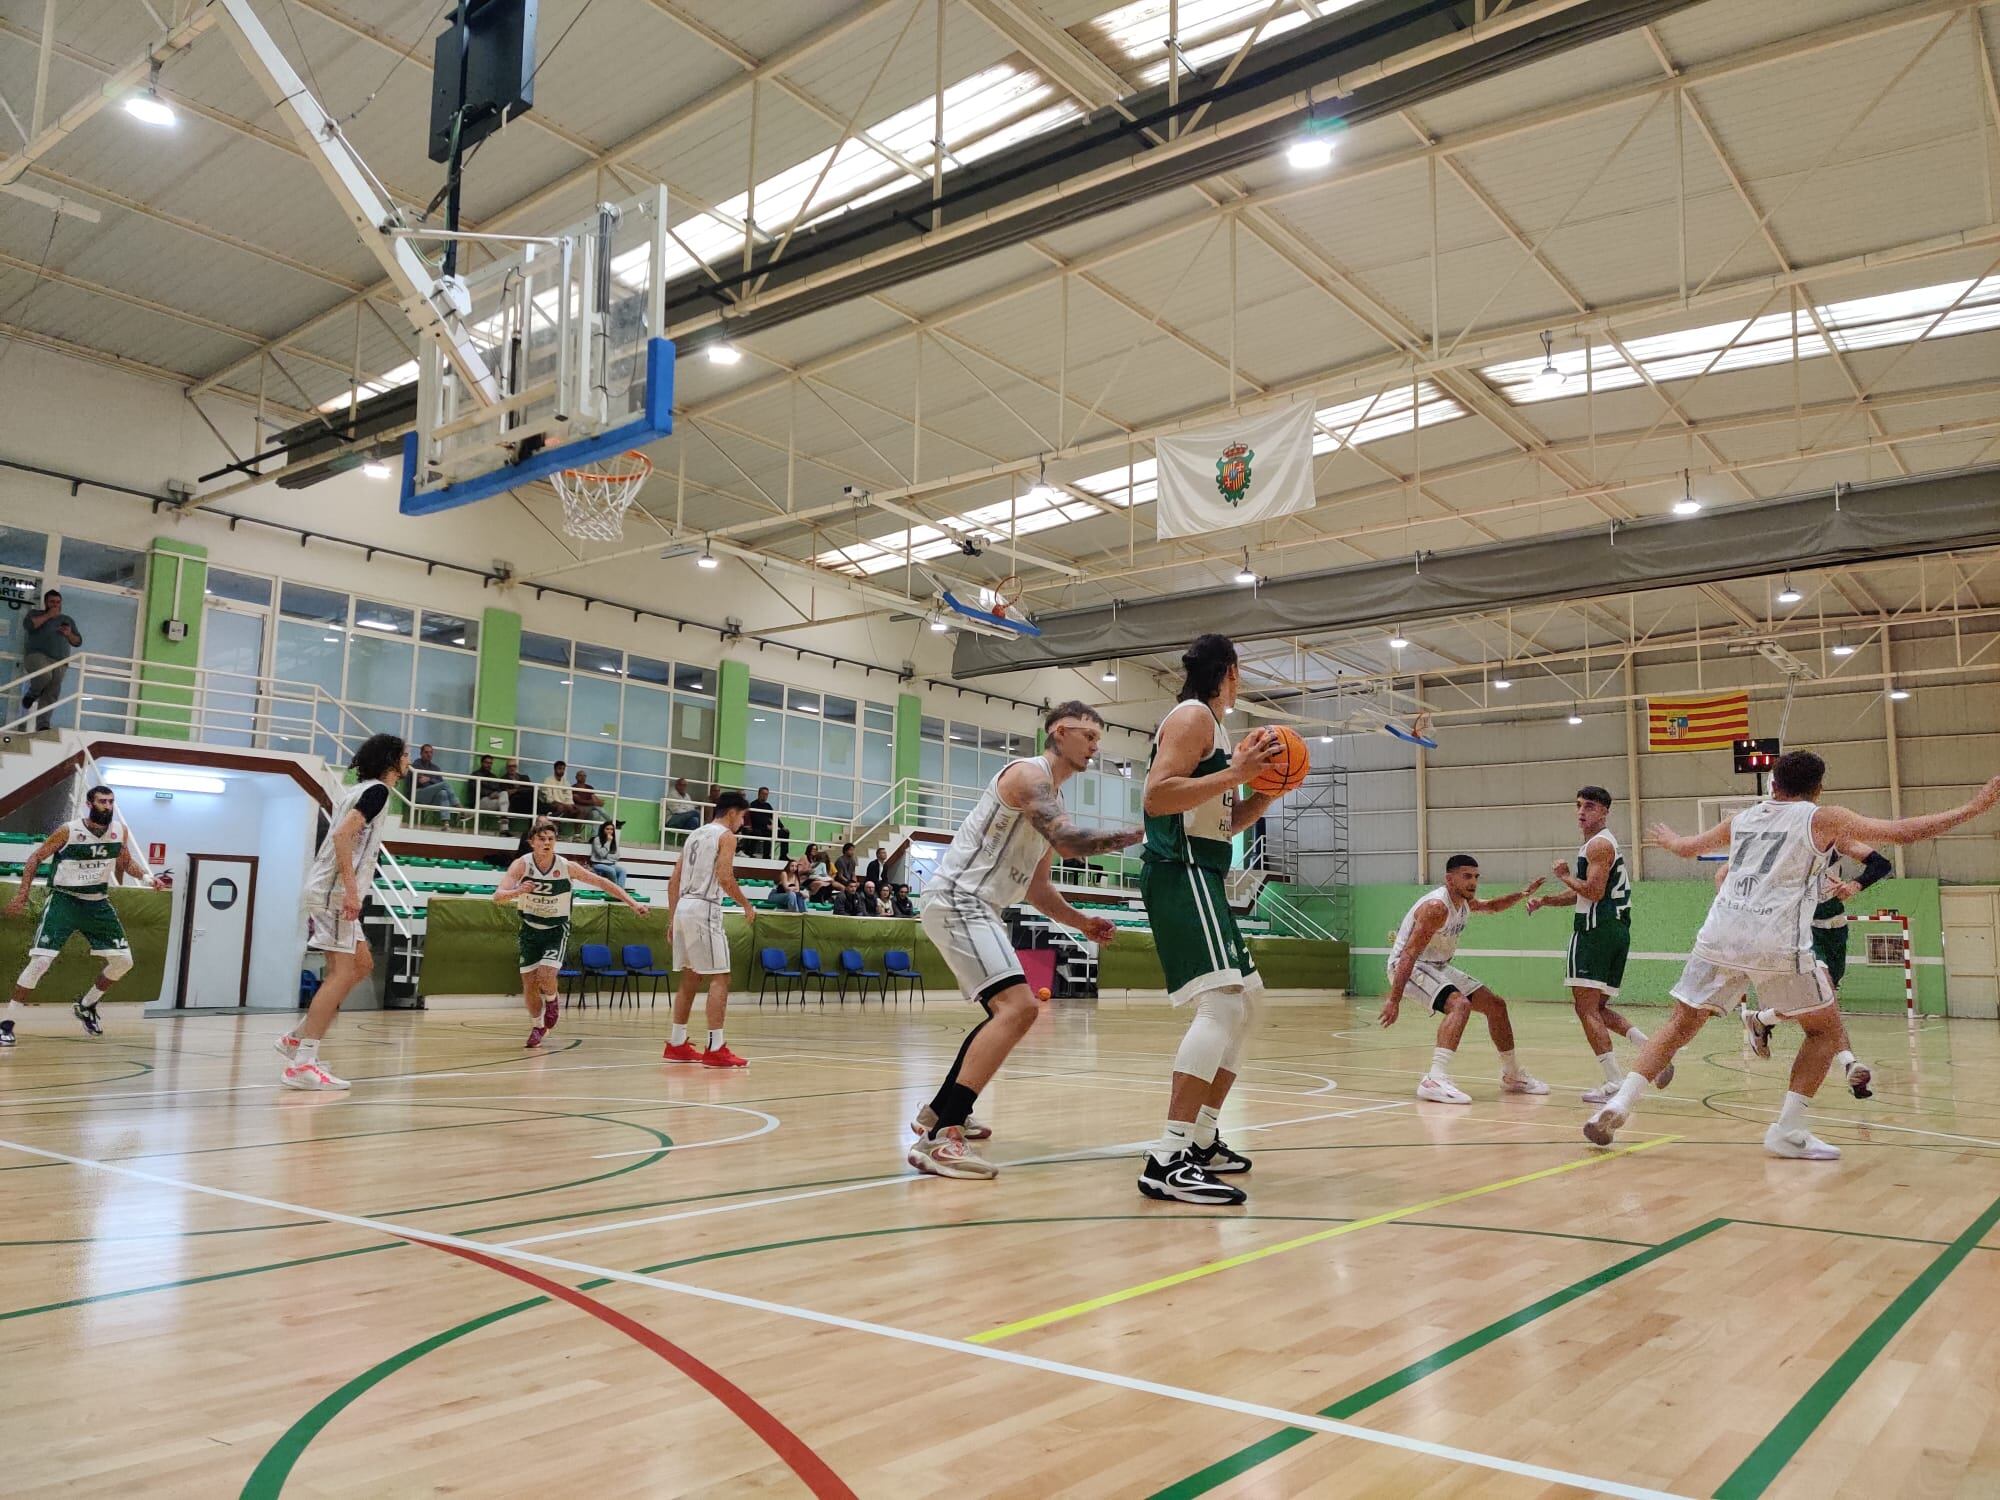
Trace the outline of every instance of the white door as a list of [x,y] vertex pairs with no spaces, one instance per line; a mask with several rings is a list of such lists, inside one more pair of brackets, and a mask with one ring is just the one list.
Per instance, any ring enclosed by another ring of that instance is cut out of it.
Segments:
[[1953,1016],[1993,1018],[2000,1015],[2000,890],[1993,887],[1944,887],[1940,892],[1948,1008]]
[[257,861],[255,857],[192,854],[188,866],[188,912],[184,930],[179,1004],[184,1007],[236,1007],[246,1002]]
[[266,621],[264,614],[209,604],[203,615],[200,665],[205,669],[197,739],[224,745],[254,746],[267,706],[261,696]]

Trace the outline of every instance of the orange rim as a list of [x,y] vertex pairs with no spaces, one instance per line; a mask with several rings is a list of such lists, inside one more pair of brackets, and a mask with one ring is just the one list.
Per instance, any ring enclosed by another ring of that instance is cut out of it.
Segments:
[[635,450],[625,452],[612,463],[597,467],[580,467],[561,470],[566,479],[611,483],[643,480],[650,475],[654,467],[651,460]]

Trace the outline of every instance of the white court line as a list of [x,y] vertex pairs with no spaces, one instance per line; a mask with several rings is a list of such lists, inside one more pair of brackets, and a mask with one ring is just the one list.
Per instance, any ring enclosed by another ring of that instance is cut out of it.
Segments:
[[[870,1180],[760,1198],[742,1200],[641,1218],[566,1229],[503,1243],[510,1249],[661,1224],[922,1181],[926,1174],[912,1171]],[[999,1163],[1003,1168],[1057,1162],[1141,1150],[1153,1144],[1151,1139],[1107,1144]],[[1298,1118],[1264,1125],[1231,1126],[1238,1133],[1318,1120],[1340,1118],[1403,1107],[1409,1101],[1396,1101],[1390,1104]]]
[[1629,1500],[1688,1500],[1669,1492],[1628,1485],[1288,1410],[978,1344],[631,1272],[532,1253],[518,1249],[233,1191],[0,1139],[2,1149],[146,1182],[390,1236],[678,1294],[699,1300],[765,1313],[1050,1374],[1352,1439],[1369,1444]]
[[[1980,1146],[2000,1148],[2000,1141],[1914,1127],[1906,1127],[1864,1120],[1850,1120],[1843,1116],[1823,1114],[1817,1118],[1821,1128],[1843,1130],[1860,1133],[1875,1130],[1914,1134],[1968,1143]],[[1733,1106],[1776,1116],[1782,1113],[1778,1108],[1742,1103]],[[1864,1140],[1855,1144],[1869,1144]]]

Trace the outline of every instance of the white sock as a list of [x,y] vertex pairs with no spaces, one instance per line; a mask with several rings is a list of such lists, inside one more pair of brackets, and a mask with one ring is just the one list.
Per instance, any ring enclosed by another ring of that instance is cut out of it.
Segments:
[[87,1009],[94,1009],[105,993],[93,986],[77,1001],[78,1005]]
[[1450,1066],[1454,1054],[1452,1049],[1436,1046],[1433,1053],[1432,1065],[1429,1076],[1435,1081],[1444,1082],[1450,1081]]
[[298,1038],[295,1056],[295,1063],[303,1064],[317,1061],[318,1039]]
[[1773,1009],[1766,1008],[1758,1011],[1755,1018],[1762,1024],[1768,1026],[1775,1026],[1781,1019],[1780,1015]]
[[723,1028],[715,1028],[708,1031],[707,1050],[712,1052],[720,1050],[724,1044],[725,1033]]
[[1218,1135],[1219,1112],[1216,1108],[1205,1105],[1198,1110],[1191,1139],[1195,1145],[1205,1149],[1213,1145]]
[[1646,1033],[1636,1026],[1631,1026],[1625,1035],[1628,1042],[1636,1048],[1644,1045],[1648,1038]]
[[1615,1052],[1608,1051],[1597,1056],[1597,1060],[1603,1073],[1606,1083],[1615,1088],[1622,1082],[1623,1073],[1617,1062]]
[[688,1028],[685,1023],[674,1023],[671,1028],[670,1039],[670,1044],[677,1047],[685,1044],[687,1040]]
[[1805,1113],[1810,1101],[1806,1096],[1788,1090],[1777,1123],[1779,1129],[1785,1131],[1805,1128]]
[[1165,1165],[1177,1154],[1188,1149],[1191,1143],[1194,1127],[1191,1122],[1176,1121],[1170,1119],[1166,1123],[1163,1133],[1151,1149],[1151,1155],[1156,1162]]
[[1635,1070],[1627,1073],[1611,1103],[1630,1116],[1647,1084],[1647,1080]]
[[1501,1066],[1501,1074],[1503,1078],[1520,1076],[1522,1071],[1519,1067],[1514,1050],[1509,1050],[1498,1053]]

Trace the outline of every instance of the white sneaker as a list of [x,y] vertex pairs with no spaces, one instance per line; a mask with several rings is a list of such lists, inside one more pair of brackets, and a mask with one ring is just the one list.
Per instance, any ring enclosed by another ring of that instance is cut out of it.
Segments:
[[1545,1095],[1550,1092],[1549,1087],[1545,1082],[1523,1073],[1514,1075],[1503,1075],[1500,1081],[1502,1092],[1532,1095]]
[[1427,1075],[1419,1081],[1416,1090],[1417,1098],[1427,1101],[1454,1104],[1469,1104],[1473,1101],[1470,1096],[1458,1088],[1448,1079],[1438,1079]]
[[997,1175],[998,1167],[967,1148],[961,1127],[947,1127],[937,1136],[926,1135],[918,1138],[909,1149],[906,1160],[919,1171],[948,1178],[989,1179]]
[[1767,1152],[1777,1157],[1819,1161],[1839,1160],[1841,1153],[1839,1149],[1820,1140],[1802,1127],[1785,1130],[1774,1122],[1766,1131],[1764,1145]]
[[299,1039],[294,1035],[287,1033],[274,1040],[273,1047],[274,1051],[285,1060],[288,1065],[296,1060]]
[[281,1075],[281,1081],[286,1087],[308,1091],[344,1091],[349,1089],[349,1083],[333,1074],[317,1061],[296,1062],[284,1069]]
[[1620,1084],[1607,1082],[1581,1092],[1581,1101],[1599,1106],[1608,1102],[1615,1096]]
[[1612,1144],[1616,1131],[1627,1123],[1629,1119],[1627,1112],[1613,1104],[1608,1103],[1593,1114],[1583,1127],[1583,1132],[1588,1140],[1599,1146],[1608,1146]]

